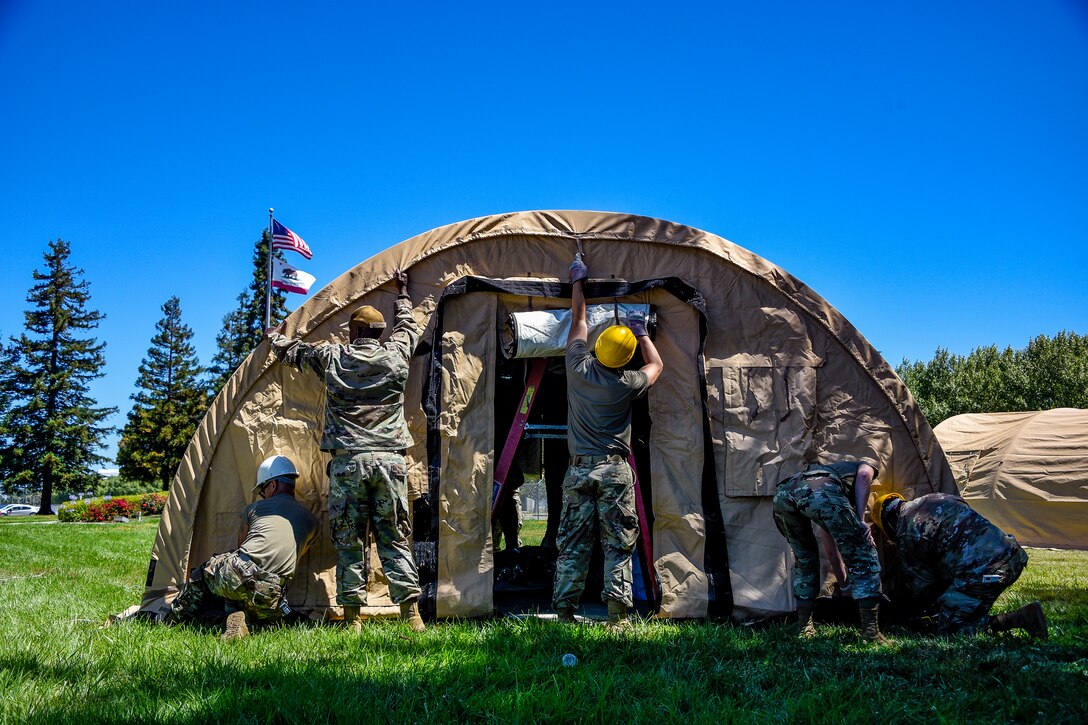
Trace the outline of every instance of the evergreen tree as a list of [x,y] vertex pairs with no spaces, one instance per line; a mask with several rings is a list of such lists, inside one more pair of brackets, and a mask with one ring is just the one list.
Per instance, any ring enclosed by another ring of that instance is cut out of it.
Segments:
[[190,327],[182,323],[180,301],[175,295],[162,306],[163,317],[156,325],[156,333],[146,356],[140,364],[133,407],[123,428],[117,459],[121,474],[126,480],[158,484],[162,490],[167,490],[183,454],[208,405],[207,387],[202,378],[204,371],[197,358],[192,343],[193,333]]
[[[4,469],[2,456],[10,443],[10,438],[7,428],[7,414],[14,398],[13,377],[9,374],[13,367],[16,359],[14,345],[4,345],[0,350],[0,477]],[[5,490],[2,478],[0,478],[0,491]]]
[[[223,317],[223,328],[216,339],[217,351],[213,358],[210,371],[212,375],[211,388],[214,394],[219,391],[236,369],[263,339],[265,328],[266,287],[268,276],[268,257],[271,239],[266,228],[256,243],[253,258],[253,275],[249,286],[238,295],[238,307]],[[284,320],[288,313],[285,302],[285,293],[274,289],[271,296],[271,325],[275,326]],[[282,253],[274,251],[275,257],[282,260]]]
[[79,334],[96,328],[105,315],[86,309],[89,301],[88,283],[82,279],[83,270],[69,266],[70,245],[61,239],[51,242],[44,256],[46,272],[33,271],[34,284],[26,299],[34,307],[25,313],[25,333],[11,339],[10,362],[3,367],[1,388],[10,392],[11,402],[1,427],[8,433],[0,450],[0,475],[9,490],[41,486],[41,514],[49,514],[52,495],[56,492],[88,490],[98,478],[92,469],[105,461],[97,452],[112,429],[102,423],[117,409],[98,407],[87,391],[90,381],[102,376],[104,343]]

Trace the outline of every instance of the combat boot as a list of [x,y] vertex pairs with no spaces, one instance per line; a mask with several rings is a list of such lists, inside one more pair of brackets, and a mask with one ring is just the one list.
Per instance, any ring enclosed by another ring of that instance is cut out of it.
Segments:
[[810,638],[816,636],[816,631],[813,622],[813,615],[815,607],[815,600],[811,599],[797,599],[797,613],[798,636],[802,638]]
[[1048,623],[1039,601],[1034,601],[1011,612],[999,614],[991,618],[989,625],[990,631],[994,633],[1006,631],[1016,628],[1024,629],[1032,637],[1043,639],[1048,639]]
[[425,625],[420,615],[418,605],[418,599],[414,599],[400,604],[401,619],[406,620],[410,628],[414,632],[421,632],[425,630]]
[[573,606],[559,606],[555,608],[557,620],[562,623],[572,624],[576,623],[575,610]]
[[360,633],[362,630],[361,607],[358,605],[344,605],[344,616],[343,621],[344,627],[355,633]]
[[616,633],[623,633],[633,631],[633,626],[627,615],[627,605],[621,601],[610,599],[607,601],[608,613],[608,620],[606,625],[609,630]]
[[868,642],[881,645],[888,644],[888,640],[884,638],[879,629],[878,619],[879,597],[872,597],[858,600],[862,639]]
[[249,636],[249,631],[244,611],[235,611],[228,615],[224,627],[224,631],[221,637],[224,641],[239,639]]

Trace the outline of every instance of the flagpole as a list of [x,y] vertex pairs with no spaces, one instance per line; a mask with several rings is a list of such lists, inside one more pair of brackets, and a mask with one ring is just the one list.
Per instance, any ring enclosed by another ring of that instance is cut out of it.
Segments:
[[266,279],[266,297],[265,304],[264,327],[266,331],[271,325],[271,288],[273,270],[272,266],[273,244],[273,222],[274,208],[269,208],[269,216],[268,261]]

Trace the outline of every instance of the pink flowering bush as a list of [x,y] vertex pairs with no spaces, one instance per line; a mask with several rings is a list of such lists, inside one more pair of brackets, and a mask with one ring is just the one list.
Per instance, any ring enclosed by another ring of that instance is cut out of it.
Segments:
[[157,515],[162,513],[168,496],[164,493],[152,493],[132,496],[122,496],[106,499],[91,499],[75,501],[63,504],[58,511],[58,520],[64,522],[110,522],[119,517],[134,518],[138,515]]

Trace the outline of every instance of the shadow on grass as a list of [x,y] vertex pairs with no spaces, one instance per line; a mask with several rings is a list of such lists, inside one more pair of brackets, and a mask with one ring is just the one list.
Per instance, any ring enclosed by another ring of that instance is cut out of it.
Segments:
[[[665,719],[788,720],[986,720],[1083,721],[1088,717],[1088,689],[1083,648],[1023,639],[898,637],[885,648],[860,643],[853,628],[825,625],[813,640],[798,641],[788,626],[753,628],[702,624],[640,624],[633,635],[615,637],[596,625],[567,626],[545,621],[492,620],[436,626],[415,637],[400,623],[374,623],[359,634],[311,624],[265,630],[238,642],[220,642],[217,627],[168,629],[142,622],[124,624],[130,645],[91,662],[77,654],[51,662],[34,653],[0,654],[0,671],[8,682],[21,682],[41,698],[7,714],[17,720],[151,721],[168,722],[419,722],[558,722]],[[573,668],[561,664],[567,652],[579,659]]]

